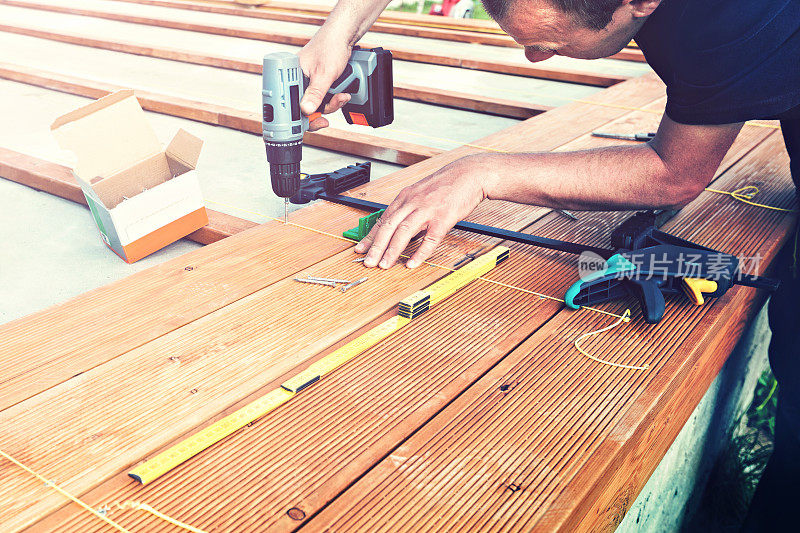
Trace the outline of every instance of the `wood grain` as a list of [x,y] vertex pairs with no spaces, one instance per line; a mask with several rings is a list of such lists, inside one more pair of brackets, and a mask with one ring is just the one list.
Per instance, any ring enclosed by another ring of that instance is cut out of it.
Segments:
[[[394,59],[508,74],[605,87],[630,79],[628,76],[600,74],[572,69],[530,65],[519,62],[495,61],[455,57],[451,55],[440,55],[412,49],[391,48]],[[192,23],[174,20],[146,17],[73,7],[14,0],[0,0],[0,4],[61,13],[85,16],[145,25],[205,33],[299,46],[303,46],[309,41],[309,37],[281,32],[258,31],[245,28]],[[368,48],[377,47],[375,43],[358,42],[362,46]]]
[[[117,285],[111,285],[106,293],[81,297],[61,308],[53,309],[43,322],[51,322],[61,315],[78,317],[66,321],[64,327],[83,341],[79,346],[62,345],[57,332],[48,343],[36,336],[27,321],[38,323],[34,317],[0,328],[0,339],[8,343],[1,353],[19,357],[13,365],[9,362],[9,374],[19,377],[4,383],[1,408],[11,405],[106,360],[111,359],[137,346],[248,294],[261,287],[259,279],[243,284],[240,291],[228,291],[216,286],[195,296],[197,303],[193,308],[189,303],[189,295],[197,291],[193,282],[197,276],[203,288],[210,281],[193,270],[191,274],[179,274],[185,265],[177,259],[150,273],[157,280],[151,281],[143,274],[137,274],[131,283],[142,283],[141,288],[127,293],[124,298],[115,293]],[[484,146],[514,150],[554,150],[579,135],[586,135],[599,126],[629,113],[617,107],[594,106],[588,103],[574,103],[533,118],[480,140]],[[287,246],[285,238],[295,236],[294,232],[284,232],[284,226],[268,223],[244,233],[259,233],[254,246],[263,246],[274,241],[274,245],[240,254],[234,253],[242,237],[216,244],[225,260],[219,262],[219,270],[213,269],[209,276],[218,275],[225,271],[242,271],[242,275],[259,276],[259,271],[251,262],[274,249],[282,250]],[[476,148],[462,147],[383,177],[380,181],[355,189],[352,194],[385,203],[391,201],[403,187],[465,155],[478,152]],[[350,228],[360,214],[354,210],[332,205],[313,205],[292,215],[292,221],[334,233]],[[664,86],[651,75],[608,90],[594,97],[600,102],[644,105],[662,98]],[[175,310],[173,322],[132,314],[125,308],[136,308],[137,293],[148,294],[147,301],[156,306],[167,306],[181,294],[186,307]],[[107,317],[123,322],[130,320],[138,323],[126,326],[125,331],[115,333],[94,328],[93,323]],[[302,251],[292,254],[291,264],[302,268],[320,259],[316,252],[300,261]],[[345,248],[346,243],[327,243],[316,251],[327,257]],[[566,127],[561,121],[573,114],[583,116],[582,120]],[[39,381],[25,374],[33,371],[49,376],[47,380]],[[86,304],[93,299],[98,302],[93,310]],[[108,341],[120,334],[119,342],[113,345]],[[211,264],[218,265],[214,259],[208,259]],[[145,292],[152,285],[152,293]]]
[[[410,165],[443,152],[438,149],[357,132],[328,127],[322,130],[306,133],[303,140],[306,145],[402,165]],[[172,116],[225,127],[257,135],[262,135],[262,123],[260,114],[206,102],[195,101],[180,97],[136,89],[135,93],[143,109]],[[0,78],[91,98],[98,98],[128,87],[0,62]]]
[[[592,435],[593,423],[606,422],[620,401],[603,403],[615,386],[643,386],[636,375],[607,369],[577,355],[569,341],[578,333],[608,324],[608,317],[559,310],[559,305],[501,287],[475,284],[399,335],[388,339],[281,409],[173,471],[155,485],[143,487],[115,477],[85,496],[94,506],[109,501],[142,500],[198,527],[243,531],[288,530],[303,524],[286,513],[292,509],[309,518],[383,457],[389,456],[309,524],[311,529],[418,530],[456,527],[446,515],[459,512],[475,519],[465,527],[482,528],[480,498],[502,497],[514,479],[507,476],[502,461],[480,460],[498,451],[522,461],[531,448],[523,429],[535,423],[550,437],[540,449],[555,454],[568,453],[571,432]],[[509,263],[490,277],[530,289],[560,291],[570,284],[574,259],[560,254],[516,247]],[[680,341],[692,332],[691,325],[718,305],[698,308],[677,300],[670,302],[669,319],[655,329],[637,322],[623,339],[630,351],[649,360],[663,350],[697,345]],[[580,228],[552,214],[530,228],[549,237],[571,237],[590,244],[603,244],[613,223],[624,215],[620,214],[583,214]],[[745,212],[732,217],[724,198],[708,194],[682,214],[674,228],[691,227],[697,210],[726,220],[725,228],[704,237],[707,244],[751,217]],[[756,136],[735,151],[746,157],[718,179],[717,186],[732,187],[751,176],[751,169],[775,154],[752,149],[765,138]],[[56,523],[68,530],[94,530],[91,517],[69,506],[43,522],[37,530],[47,530]],[[792,197],[786,171],[763,180],[768,201],[787,206]],[[162,524],[145,516],[127,513],[113,516],[129,528],[158,531]],[[425,443],[445,434],[449,439],[429,453],[404,445],[393,451],[394,446],[414,434],[406,443]],[[779,214],[755,221],[762,230],[746,242],[768,241]],[[369,487],[369,481],[392,475],[405,493],[376,495],[388,482]],[[421,476],[436,465],[437,453],[464,457],[441,461],[442,480],[429,481]],[[503,410],[494,425],[508,421],[501,432],[483,426],[493,410]],[[534,375],[506,374],[515,365],[538,369]],[[604,342],[595,348],[613,356],[618,346]],[[478,441],[484,450],[451,437],[455,423],[460,439]],[[571,410],[552,424],[556,405]],[[586,428],[579,424],[582,409],[590,413]],[[580,148],[588,139],[578,139],[570,148]],[[546,394],[561,395],[555,400],[543,400]],[[566,376],[566,386],[557,386],[560,376]],[[538,397],[525,392],[535,386]],[[330,516],[342,516],[341,522],[332,522]],[[608,478],[592,477],[597,484]],[[619,312],[619,304],[607,307]],[[653,375],[664,377],[656,367]],[[575,395],[573,403],[563,396]]]
[[[144,56],[177,61],[261,75],[262,67],[261,63],[233,57],[203,54],[181,49],[143,45],[128,41],[90,38],[82,35],[0,24],[1,31],[83,46]],[[514,118],[528,118],[548,110],[552,107],[507,99],[415,85],[395,81],[393,95],[397,98]]]
[[[69,312],[63,307],[31,319],[26,323],[18,322],[3,328],[1,338],[10,345],[0,351],[4,354],[25,354],[2,364],[19,365],[21,372],[16,383],[4,383],[15,399],[11,404],[30,398],[5,411],[3,415],[14,416],[22,423],[27,406],[40,405],[46,412],[53,408],[53,403],[37,404],[47,398],[56,402],[60,391],[78,391],[84,382],[88,387],[94,376],[104,379],[111,377],[105,370],[104,363],[123,370],[127,355],[154,342],[162,346],[160,353],[152,344],[154,362],[162,361],[164,347],[172,345],[166,335],[178,335],[177,329],[186,326],[198,327],[198,320],[214,310],[235,309],[224,303],[224,299],[237,301],[258,290],[255,285],[263,287],[264,303],[280,301],[265,295],[271,294],[272,278],[265,271],[264,258],[269,258],[270,272],[291,275],[301,263],[307,266],[317,261],[321,255],[332,256],[331,246],[347,246],[338,241],[318,240],[308,234],[302,237],[292,232],[284,232],[285,228],[267,224],[224,240],[204,249],[218,279],[225,280],[225,289],[212,287],[208,300],[194,294],[193,285],[180,279],[180,274],[164,275],[172,272],[168,264],[163,271],[150,273],[155,279],[135,278],[143,286],[135,288],[135,283],[67,305]],[[481,140],[491,146],[516,150],[529,149],[536,146],[542,149],[554,149],[564,142],[627,113],[617,108],[580,103],[573,105],[571,113],[583,114],[584,120],[570,124],[568,129],[560,122],[568,111],[564,107],[553,111],[553,119],[547,119],[550,113],[536,117]],[[380,201],[391,199],[404,182],[408,184],[428,172],[474,150],[467,147],[462,147],[381,179],[379,183],[368,185],[355,193]],[[169,432],[149,437],[148,444],[135,447],[139,440],[127,441],[132,448],[128,459],[120,455],[104,469],[90,471],[76,470],[62,479],[72,478],[75,488],[83,491],[125,467],[132,457],[141,457],[174,435]],[[244,390],[251,391],[262,385],[265,374],[259,379],[253,378],[244,389],[220,382],[218,389],[211,388],[210,393],[216,400],[201,395],[204,411],[193,418],[182,416],[184,427],[198,424],[240,397]],[[295,221],[336,232],[353,225],[354,216],[351,211],[332,205],[317,205],[296,213]],[[612,88],[597,99],[611,101],[639,102],[641,106],[661,97],[664,86],[651,77],[632,81],[628,87]],[[475,213],[476,219],[492,224],[502,225],[513,219],[514,224],[523,225],[541,215],[527,207],[506,205],[496,206],[490,203]],[[26,523],[48,509],[52,510],[62,505],[60,499],[42,494],[44,498],[33,508],[27,508],[16,515],[17,523]],[[114,450],[118,439],[130,434],[126,431],[92,432],[105,442],[97,448]],[[99,317],[116,325],[113,331],[86,331]],[[35,456],[24,449],[33,439],[27,439],[10,450],[29,460]],[[310,350],[302,350],[295,362],[311,356],[325,345],[324,341],[315,342]],[[314,249],[315,254],[288,245],[286,240],[298,239]],[[166,308],[172,318],[169,327],[163,327],[164,321],[157,318]],[[243,248],[263,259],[257,261],[240,249],[241,239],[253,241]],[[221,357],[230,365],[230,359],[220,355],[220,348],[201,351],[212,357]],[[327,306],[318,313],[302,312],[300,317],[326,316]],[[216,377],[194,375],[191,379],[226,379],[227,371]],[[331,342],[333,336],[345,334],[347,330],[335,330],[324,339]],[[144,292],[148,283],[160,284],[158,291]],[[249,287],[231,296],[230,285]],[[79,467],[87,462],[64,462],[64,467]],[[89,404],[78,403],[85,409],[73,412],[75,416],[83,416]],[[204,268],[196,268],[187,275],[194,276],[210,267],[204,264]],[[266,310],[250,315],[256,317],[272,316]],[[470,246],[457,246],[459,258]],[[383,299],[374,304],[386,308],[389,299]],[[42,455],[40,467],[52,464]],[[39,432],[50,426],[40,419]],[[293,283],[282,289],[294,294]],[[67,316],[69,324],[55,319],[59,316]],[[176,394],[186,394],[186,389],[172,390]],[[52,327],[55,322],[64,325],[56,330]],[[209,372],[210,368],[203,370],[197,367],[201,375]],[[163,369],[162,363],[157,362],[154,369]],[[71,336],[65,337],[61,331],[71,331]],[[78,372],[83,372],[79,378],[69,378]],[[273,373],[282,363],[276,360],[278,366],[268,371]],[[2,424],[3,428],[11,428],[15,424]],[[123,303],[125,297],[132,298],[129,304]],[[196,334],[185,338],[191,343]],[[356,322],[343,327],[358,327]],[[252,376],[252,364],[246,372]],[[245,284],[254,275],[257,279]],[[120,396],[119,400],[132,397]]]

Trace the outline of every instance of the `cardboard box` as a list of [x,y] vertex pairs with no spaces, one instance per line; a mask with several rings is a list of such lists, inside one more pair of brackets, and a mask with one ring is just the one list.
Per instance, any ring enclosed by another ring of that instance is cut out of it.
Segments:
[[128,263],[132,263],[208,224],[208,217],[195,171],[203,141],[180,129],[164,151],[132,90],[121,90],[58,118],[50,129],[61,147],[74,153],[77,159],[73,174],[81,187],[103,240],[109,248]]

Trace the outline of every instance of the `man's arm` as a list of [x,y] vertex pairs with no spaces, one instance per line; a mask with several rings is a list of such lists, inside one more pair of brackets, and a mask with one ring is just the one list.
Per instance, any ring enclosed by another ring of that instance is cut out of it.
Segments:
[[[333,82],[342,73],[349,58],[353,47],[372,25],[391,0],[339,0],[323,25],[299,53],[301,68],[311,81],[305,91],[301,104],[302,113],[309,115],[316,111]],[[349,94],[339,94],[334,97],[324,110],[326,114],[337,111],[349,101]],[[310,129],[314,130],[329,126],[327,120],[319,118],[310,124]]]
[[743,124],[712,126],[695,126],[678,124],[664,115],[655,138],[650,143],[570,152],[500,154],[492,153],[474,155],[456,161],[401,192],[369,234],[354,250],[366,254],[365,266],[391,267],[414,236],[424,230],[425,235],[420,247],[406,265],[413,268],[427,259],[453,226],[468,215],[484,199],[506,200],[560,209],[593,210],[634,210],[683,206],[701,193],[710,181]]

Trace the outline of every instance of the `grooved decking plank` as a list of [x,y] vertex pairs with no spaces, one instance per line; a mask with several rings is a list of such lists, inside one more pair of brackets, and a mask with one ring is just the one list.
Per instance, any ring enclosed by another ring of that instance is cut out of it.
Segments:
[[[595,356],[627,364],[651,364],[646,372],[622,370],[598,364],[576,353],[569,342],[581,333],[602,327],[604,321],[563,312],[541,329],[314,519],[308,529],[364,530],[421,531],[440,529],[494,530],[593,531],[614,529],[732,351],[736,338],[767,296],[748,288],[736,287],[720,299],[699,308],[671,297],[664,320],[654,327],[637,322],[586,344]],[[728,252],[748,256],[760,253],[768,263],[786,239],[794,216],[736,203],[723,196],[705,192],[665,227],[667,231]],[[780,136],[774,133],[714,184],[730,191],[758,179],[763,190],[759,201],[788,208],[797,202]]]
[[[396,305],[399,300],[449,273],[445,270],[429,266],[413,270],[398,266],[390,270],[365,272],[363,265],[351,263],[354,255],[346,250],[302,271],[298,276],[315,275],[353,279],[368,274],[369,282],[346,293],[326,287],[298,284],[290,276],[122,355],[0,413],[0,425],[4,450],[30,459],[41,468],[53,464],[55,448],[64,451],[57,476],[68,490],[84,492],[196,426],[246,395],[270,383],[277,387],[279,380],[298,365]],[[2,476],[12,490],[0,489],[0,522],[12,529],[23,527],[44,512],[58,508],[63,498],[15,467]],[[529,224],[548,210],[529,206],[507,206],[498,202],[486,206],[478,219],[512,227]],[[491,241],[485,237],[450,235],[447,243],[432,261],[451,265],[467,251]],[[239,278],[232,272],[218,279],[235,286]],[[31,494],[36,503],[30,507],[14,494]],[[159,317],[165,311],[148,306],[148,313]],[[320,246],[324,237],[306,240]],[[296,247],[289,245],[285,253],[296,253]],[[282,257],[276,257],[273,263],[280,267]]]
[[[133,282],[114,285],[115,291],[99,289],[93,296],[6,326],[0,329],[0,339],[13,349],[0,349],[1,354],[12,354],[23,373],[16,384],[6,382],[3,389],[16,397],[9,405],[26,398],[30,400],[4,411],[2,417],[12,417],[37,403],[43,411],[43,416],[55,409],[53,401],[38,404],[46,399],[57,400],[61,391],[77,394],[95,384],[94,376],[113,377],[104,370],[118,367],[134,353],[164,345],[168,340],[212,319],[207,317],[217,311],[227,314],[243,307],[242,298],[250,293],[250,301],[280,289],[296,293],[296,284],[285,287],[268,279],[260,279],[231,299],[232,288],[242,283],[240,277],[265,276],[264,261],[270,261],[269,276],[282,272],[284,277],[348,246],[338,241],[301,235],[275,224],[266,224],[199,250],[195,258],[208,257],[216,275],[211,277],[227,287],[204,287],[212,296],[204,304],[205,294],[193,294],[192,285],[179,277],[188,275],[179,263],[173,262],[159,269],[144,272],[137,280],[146,287],[148,283],[162,283],[160,290],[142,294]],[[543,114],[481,140],[485,145],[511,150],[552,149],[628,112],[618,108],[579,103],[553,111],[553,124]],[[128,457],[119,456],[101,469],[85,469],[87,462],[65,461],[63,479],[70,479],[79,492],[84,491],[143,455],[170,438],[179,428],[168,424],[159,427],[172,427],[171,432],[152,437],[138,448],[129,439]],[[463,155],[477,152],[475,148],[463,147],[402,170],[353,192],[384,202],[394,197],[398,189]],[[301,210],[293,216],[293,221],[335,233],[353,225],[353,210],[321,204]],[[485,223],[520,227],[539,216],[541,209],[489,202],[475,212],[475,219]],[[599,102],[636,102],[645,105],[663,96],[663,85],[648,76],[597,96]],[[219,385],[217,403],[201,402],[208,407],[195,419],[180,417],[180,424],[198,424],[248,391],[264,384],[253,377],[245,389],[233,387],[229,380]],[[60,498],[45,493],[43,501],[14,515],[15,524],[26,523],[62,505]],[[128,430],[93,431],[87,438],[100,440],[93,449],[114,448],[116,440],[131,438]],[[40,467],[53,464],[44,456],[30,453],[24,448],[35,443],[36,437],[25,437],[9,450]],[[20,423],[37,422],[31,431],[47,433],[45,420],[21,416]],[[567,127],[560,122],[569,108],[584,120]],[[118,325],[114,332],[94,328],[99,318]],[[164,353],[151,353],[157,369],[164,370]],[[305,243],[314,253],[288,243],[294,240]],[[60,409],[58,426],[68,433],[77,429],[63,426]],[[458,257],[472,248],[465,245],[458,248]],[[240,302],[220,309],[224,300]],[[164,315],[171,317],[169,327],[163,328]],[[205,267],[192,270],[190,276],[204,272]],[[338,334],[345,334],[347,325],[339,325]],[[58,336],[61,330],[71,332],[72,337]],[[211,357],[220,357],[211,344]],[[0,424],[4,431],[16,424]],[[68,379],[77,372],[84,372],[78,378]],[[312,349],[300,358],[313,356]],[[211,381],[224,376],[206,376]],[[162,296],[165,287],[173,292]],[[47,379],[45,384],[38,380],[39,375]],[[131,400],[132,395],[115,401]],[[283,262],[289,262],[293,268],[286,268]],[[385,300],[372,305],[387,305]],[[181,396],[180,406],[188,400]],[[316,315],[325,316],[326,308]],[[64,396],[64,402],[76,396]],[[86,413],[85,408],[74,415]],[[152,383],[147,378],[140,383]],[[78,431],[93,425],[78,427]]]
[[[441,65],[492,72],[605,87],[631,79],[627,76],[600,74],[572,69],[529,65],[520,62],[496,61],[455,57],[451,55],[440,55],[417,50],[392,47],[393,59]],[[179,20],[136,16],[127,14],[18,0],[0,0],[0,4],[18,7],[85,16],[145,25],[205,33],[299,46],[305,45],[311,38],[282,32],[257,31],[245,28],[183,22]],[[373,48],[375,44],[359,42],[362,47]]]
[[[146,488],[125,482],[119,475],[85,496],[93,505],[108,501],[133,499],[146,502],[196,526],[226,530],[285,530],[300,525],[285,514],[292,506],[311,516],[488,369],[560,310],[560,305],[505,288],[475,283],[442,306],[318,384],[296,403],[288,404],[251,427],[230,437],[224,444],[210,449]],[[549,293],[563,292],[572,280],[574,257],[516,246],[511,259],[489,277],[537,291],[546,286]],[[599,223],[623,219],[624,214],[582,215],[581,227],[554,215],[534,225],[536,233],[554,237],[567,237],[591,244],[603,244],[611,224],[605,225],[606,232],[598,232]],[[48,524],[82,530],[92,528],[92,519],[69,505],[41,524],[40,530],[48,530]],[[127,527],[151,530],[160,525],[147,517],[129,514],[114,516]],[[748,154],[771,132],[762,130],[741,139],[732,154]],[[620,119],[620,126],[640,127],[653,121],[654,115],[639,112],[637,118]],[[599,142],[585,136],[562,149],[579,149]],[[189,509],[185,502],[204,502]],[[232,472],[227,464],[241,465]],[[609,322],[608,316],[593,321]]]
[[[410,165],[441,153],[440,149],[375,136],[354,131],[334,128],[306,132],[303,140],[306,145],[403,165]],[[233,129],[257,135],[262,135],[262,121],[259,114],[226,106],[143,90],[135,89],[136,95],[143,109],[150,111]],[[128,87],[0,62],[0,78],[91,98],[98,98]]]
[[[182,269],[187,265],[181,257],[156,268],[131,276],[129,285],[124,281],[77,298],[50,310],[0,327],[0,361],[14,378],[0,383],[0,410],[136,347],[274,282],[257,264],[257,257],[265,258],[273,249],[278,257],[288,256],[281,277],[345,249],[346,243],[323,239],[315,246],[316,240],[274,223],[268,223],[234,237],[212,245],[208,252],[196,251],[184,260],[202,265],[187,275]],[[593,97],[594,101],[606,104],[573,103],[532,118],[480,140],[482,146],[507,150],[552,150],[629,112],[617,105],[646,105],[663,96],[665,87],[650,74],[609,89]],[[406,186],[463,156],[480,152],[476,148],[464,146],[398,171],[357,189],[352,193],[387,204]],[[335,233],[349,229],[361,212],[330,204],[306,207],[292,215],[291,221]],[[139,304],[139,292],[152,308],[163,307],[171,313],[168,320],[129,311]],[[232,288],[211,283],[232,270],[246,279]],[[50,326],[57,322],[80,340],[68,345]],[[92,325],[105,320],[116,321],[122,329],[112,331]],[[294,237],[301,241],[300,249],[287,252]],[[575,116],[583,117],[567,126],[562,122]],[[245,241],[254,243],[245,250],[237,248]],[[190,302],[186,291],[197,291]],[[306,245],[313,251],[305,253]]]
[[[0,177],[74,202],[85,206],[86,202],[84,194],[75,179],[70,168],[25,154],[0,147]],[[209,244],[258,225],[253,222],[207,208],[209,219],[208,225],[190,234],[186,238],[202,244]]]

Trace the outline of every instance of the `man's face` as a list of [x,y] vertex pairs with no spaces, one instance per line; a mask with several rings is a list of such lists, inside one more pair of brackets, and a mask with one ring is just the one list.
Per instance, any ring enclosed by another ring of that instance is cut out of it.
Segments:
[[532,62],[542,61],[556,55],[587,59],[594,59],[611,56],[623,49],[644,23],[645,19],[632,17],[629,3],[624,3],[614,14],[612,21],[603,30],[596,30],[584,27],[573,20],[570,16],[556,8],[547,0],[518,0],[512,4],[503,20],[497,22],[515,41],[525,47],[526,58]]

